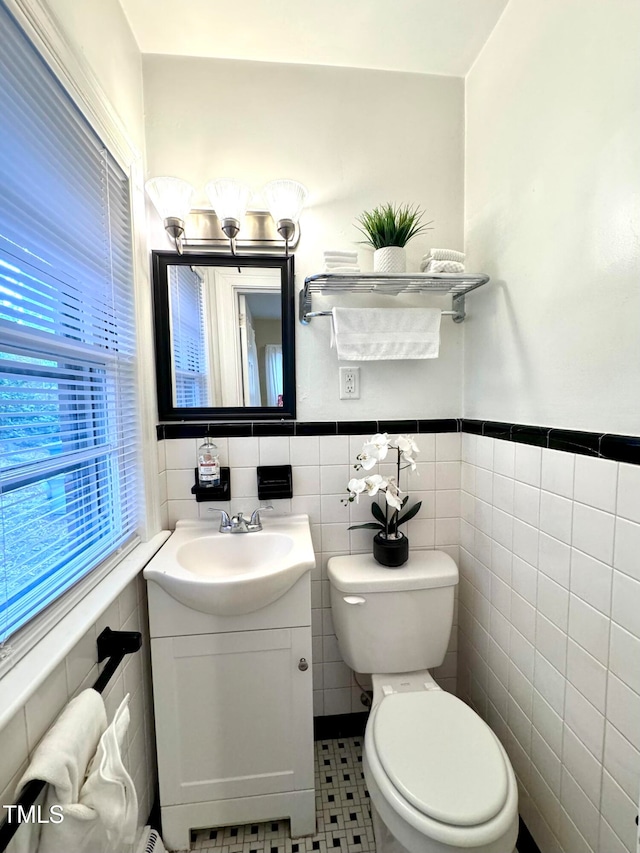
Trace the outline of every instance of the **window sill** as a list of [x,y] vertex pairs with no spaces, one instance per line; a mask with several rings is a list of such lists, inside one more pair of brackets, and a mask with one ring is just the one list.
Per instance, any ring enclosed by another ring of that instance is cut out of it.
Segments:
[[27,701],[45,679],[65,657],[119,594],[139,573],[169,537],[171,531],[162,531],[146,542],[138,545],[82,598],[80,602],[71,610],[4,675],[0,681],[0,730]]

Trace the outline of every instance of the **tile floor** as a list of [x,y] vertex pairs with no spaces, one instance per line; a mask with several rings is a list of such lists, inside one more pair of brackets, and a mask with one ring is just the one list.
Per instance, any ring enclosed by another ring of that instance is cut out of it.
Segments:
[[204,853],[376,853],[368,799],[362,768],[362,737],[316,741],[315,746],[315,773],[317,830],[314,836],[292,841],[289,835],[289,824],[287,820],[227,827],[193,832],[191,849]]

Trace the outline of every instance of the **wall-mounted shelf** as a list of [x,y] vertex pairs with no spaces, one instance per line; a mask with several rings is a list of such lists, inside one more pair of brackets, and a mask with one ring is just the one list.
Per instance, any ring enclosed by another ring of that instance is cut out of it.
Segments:
[[312,294],[337,296],[341,293],[370,293],[394,295],[420,293],[443,293],[452,295],[452,310],[441,312],[453,317],[454,322],[462,322],[465,317],[465,295],[488,282],[490,276],[443,273],[439,274],[417,273],[391,274],[370,273],[321,273],[306,278],[304,286],[299,295],[299,321],[307,325],[313,317],[331,315],[331,311],[312,311]]

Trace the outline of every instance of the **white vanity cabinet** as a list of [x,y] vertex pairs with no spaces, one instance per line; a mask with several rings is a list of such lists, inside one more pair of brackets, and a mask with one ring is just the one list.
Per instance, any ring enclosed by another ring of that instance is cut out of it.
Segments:
[[292,837],[315,833],[310,603],[310,576],[308,572],[278,601],[253,613],[223,617],[197,612],[178,602],[151,580],[148,585],[154,698],[163,837],[169,849],[188,849],[191,829],[290,817]]

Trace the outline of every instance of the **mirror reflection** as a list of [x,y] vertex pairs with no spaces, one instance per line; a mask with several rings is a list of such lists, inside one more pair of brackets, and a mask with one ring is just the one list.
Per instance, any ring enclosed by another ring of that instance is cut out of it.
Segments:
[[276,268],[189,265],[183,264],[168,265],[169,327],[173,397],[173,406],[177,408],[262,407],[283,407],[283,369],[281,271]]

